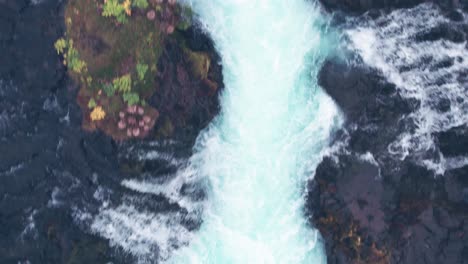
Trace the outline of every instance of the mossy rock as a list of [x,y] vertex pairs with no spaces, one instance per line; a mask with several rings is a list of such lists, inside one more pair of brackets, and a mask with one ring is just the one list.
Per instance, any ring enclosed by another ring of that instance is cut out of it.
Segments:
[[[158,61],[162,53],[166,41],[174,32],[176,28],[184,28],[191,22],[180,17],[192,17],[187,7],[182,8],[174,1],[132,0],[69,0],[65,10],[66,36],[55,43],[58,53],[63,55],[64,64],[68,66],[70,76],[81,85],[77,100],[83,112],[83,126],[87,131],[101,130],[117,140],[123,140],[138,137],[142,138],[148,135],[148,124],[150,131],[159,119],[159,111],[154,107],[147,104],[147,100],[159,89],[155,80],[158,75]],[[137,112],[142,111],[145,115],[129,112],[133,106],[137,107]],[[149,122],[144,123],[142,119],[150,118]],[[199,75],[206,75],[201,69]],[[135,116],[138,122],[132,122]],[[207,66],[193,66],[198,68]]]
[[192,67],[191,66],[192,73],[194,76],[202,80],[208,78],[208,74],[210,67],[210,62],[211,64],[210,58],[208,54],[204,52],[194,52],[188,49],[184,50],[186,56],[191,63]]

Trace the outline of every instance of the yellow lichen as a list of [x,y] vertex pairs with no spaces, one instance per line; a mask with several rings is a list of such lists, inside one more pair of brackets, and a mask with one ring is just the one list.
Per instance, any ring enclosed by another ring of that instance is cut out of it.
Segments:
[[105,118],[106,114],[102,107],[100,106],[98,106],[94,108],[90,115],[90,117],[92,121],[97,121],[101,120]]
[[127,15],[130,16],[131,16],[131,4],[130,0],[125,0],[123,4],[122,4]]
[[[64,49],[66,49],[68,45],[67,41],[64,38],[60,38],[55,42],[54,46],[58,54],[62,54],[64,53]],[[66,58],[66,54],[64,54],[65,59]]]

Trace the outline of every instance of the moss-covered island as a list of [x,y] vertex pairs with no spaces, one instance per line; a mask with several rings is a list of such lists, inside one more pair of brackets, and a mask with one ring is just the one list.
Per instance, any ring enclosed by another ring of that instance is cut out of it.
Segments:
[[[64,37],[57,40],[54,47],[61,56],[71,78],[80,85],[77,101],[83,113],[83,129],[90,131],[100,130],[118,141],[134,138],[143,138],[150,135],[154,137],[169,137],[177,126],[182,126],[193,117],[189,114],[199,97],[215,97],[220,85],[210,77],[212,73],[212,57],[208,52],[189,49],[184,32],[192,25],[191,10],[178,4],[175,0],[69,0],[65,10],[66,33]],[[168,77],[168,72],[172,67],[175,78]],[[171,89],[181,89],[185,92],[175,92]],[[167,64],[175,64],[174,68]],[[173,78],[178,84],[172,83]],[[218,99],[207,99],[211,101]]]

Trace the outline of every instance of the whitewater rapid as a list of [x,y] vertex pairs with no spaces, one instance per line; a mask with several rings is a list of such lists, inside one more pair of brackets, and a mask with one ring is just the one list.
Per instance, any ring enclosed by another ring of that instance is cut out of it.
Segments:
[[[151,263],[157,260],[168,263],[315,263],[327,263],[320,235],[310,225],[304,211],[305,189],[329,142],[330,133],[341,123],[337,107],[318,85],[317,75],[323,61],[332,49],[332,41],[325,39],[327,28],[316,5],[307,0],[198,0],[185,3],[191,6],[202,28],[211,36],[222,59],[225,88],[221,97],[221,113],[198,137],[193,156],[186,162],[172,159],[170,153],[137,151],[138,159],[162,159],[179,166],[177,173],[166,177],[123,180],[122,186],[140,194],[163,196],[183,210],[182,212],[160,213],[138,208],[138,195],[130,195],[119,207],[104,205],[91,224],[92,231],[108,239],[112,245],[117,246],[134,255],[143,263]],[[200,221],[200,229],[190,230],[185,223]],[[199,198],[200,188],[204,194]]]
[[[449,33],[468,23],[468,16],[461,14],[462,18],[458,22],[450,20],[437,5],[430,3],[424,3],[410,9],[399,9],[387,14],[373,19],[369,16],[349,18],[344,29],[344,34],[349,41],[347,47],[360,56],[362,62],[353,62],[357,64],[364,64],[379,70],[389,82],[395,84],[401,96],[418,104],[416,110],[409,115],[401,117],[401,121],[412,120],[413,128],[404,130],[388,147],[388,152],[398,159],[403,160],[410,157],[420,164],[442,176],[447,170],[458,168],[468,165],[468,157],[446,157],[438,150],[434,135],[468,123],[468,91],[467,87],[468,51],[466,42],[442,37],[437,35],[438,30]],[[428,153],[438,153],[433,156]]]
[[334,104],[318,87],[316,78],[322,62],[328,51],[322,40],[320,15],[316,6],[301,0],[286,1],[278,0],[249,1],[233,0],[201,0],[192,2],[192,7],[198,15],[203,27],[211,35],[222,58],[226,89],[221,99],[222,111],[219,117],[199,138],[196,150],[197,154],[193,160],[200,173],[209,179],[209,192],[202,226],[189,246],[177,251],[169,262],[178,263],[326,263],[326,258],[316,232],[309,226],[304,214],[303,205],[306,182],[320,158],[320,153],[327,144],[330,131],[337,120],[337,110]]

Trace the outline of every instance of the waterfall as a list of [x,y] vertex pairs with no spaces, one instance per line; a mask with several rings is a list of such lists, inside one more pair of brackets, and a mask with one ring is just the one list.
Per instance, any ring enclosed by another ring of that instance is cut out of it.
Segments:
[[204,209],[202,226],[188,246],[176,251],[169,263],[326,263],[326,258],[316,230],[309,226],[303,211],[305,186],[320,158],[331,131],[339,120],[337,108],[318,86],[317,77],[322,62],[329,50],[325,44],[321,18],[317,6],[302,0],[200,0],[190,3],[204,29],[211,35],[222,58],[224,80],[226,87],[221,99],[222,110],[219,116],[199,137],[191,162],[199,174],[208,179],[208,197]]
[[[185,0],[186,4],[191,6],[201,27],[211,36],[222,59],[225,88],[220,98],[221,112],[209,126],[200,133],[189,160],[176,160],[156,142],[141,149],[131,148],[138,160],[151,159],[162,159],[179,168],[175,174],[163,176],[142,175],[139,179],[126,179],[120,184],[128,191],[119,207],[105,201],[96,217],[86,213],[76,213],[80,222],[90,221],[91,231],[109,239],[111,246],[117,246],[136,257],[139,263],[152,263],[156,262],[205,264],[254,263],[327,263],[320,235],[310,225],[304,211],[305,189],[326,149],[331,131],[340,124],[341,120],[337,107],[318,85],[317,77],[323,61],[332,49],[333,40],[329,40],[325,21],[321,16],[318,6],[304,0]],[[163,197],[182,210],[176,212],[155,211],[144,205],[154,196]],[[187,227],[200,224],[200,228]],[[95,197],[104,197],[99,192]]]

